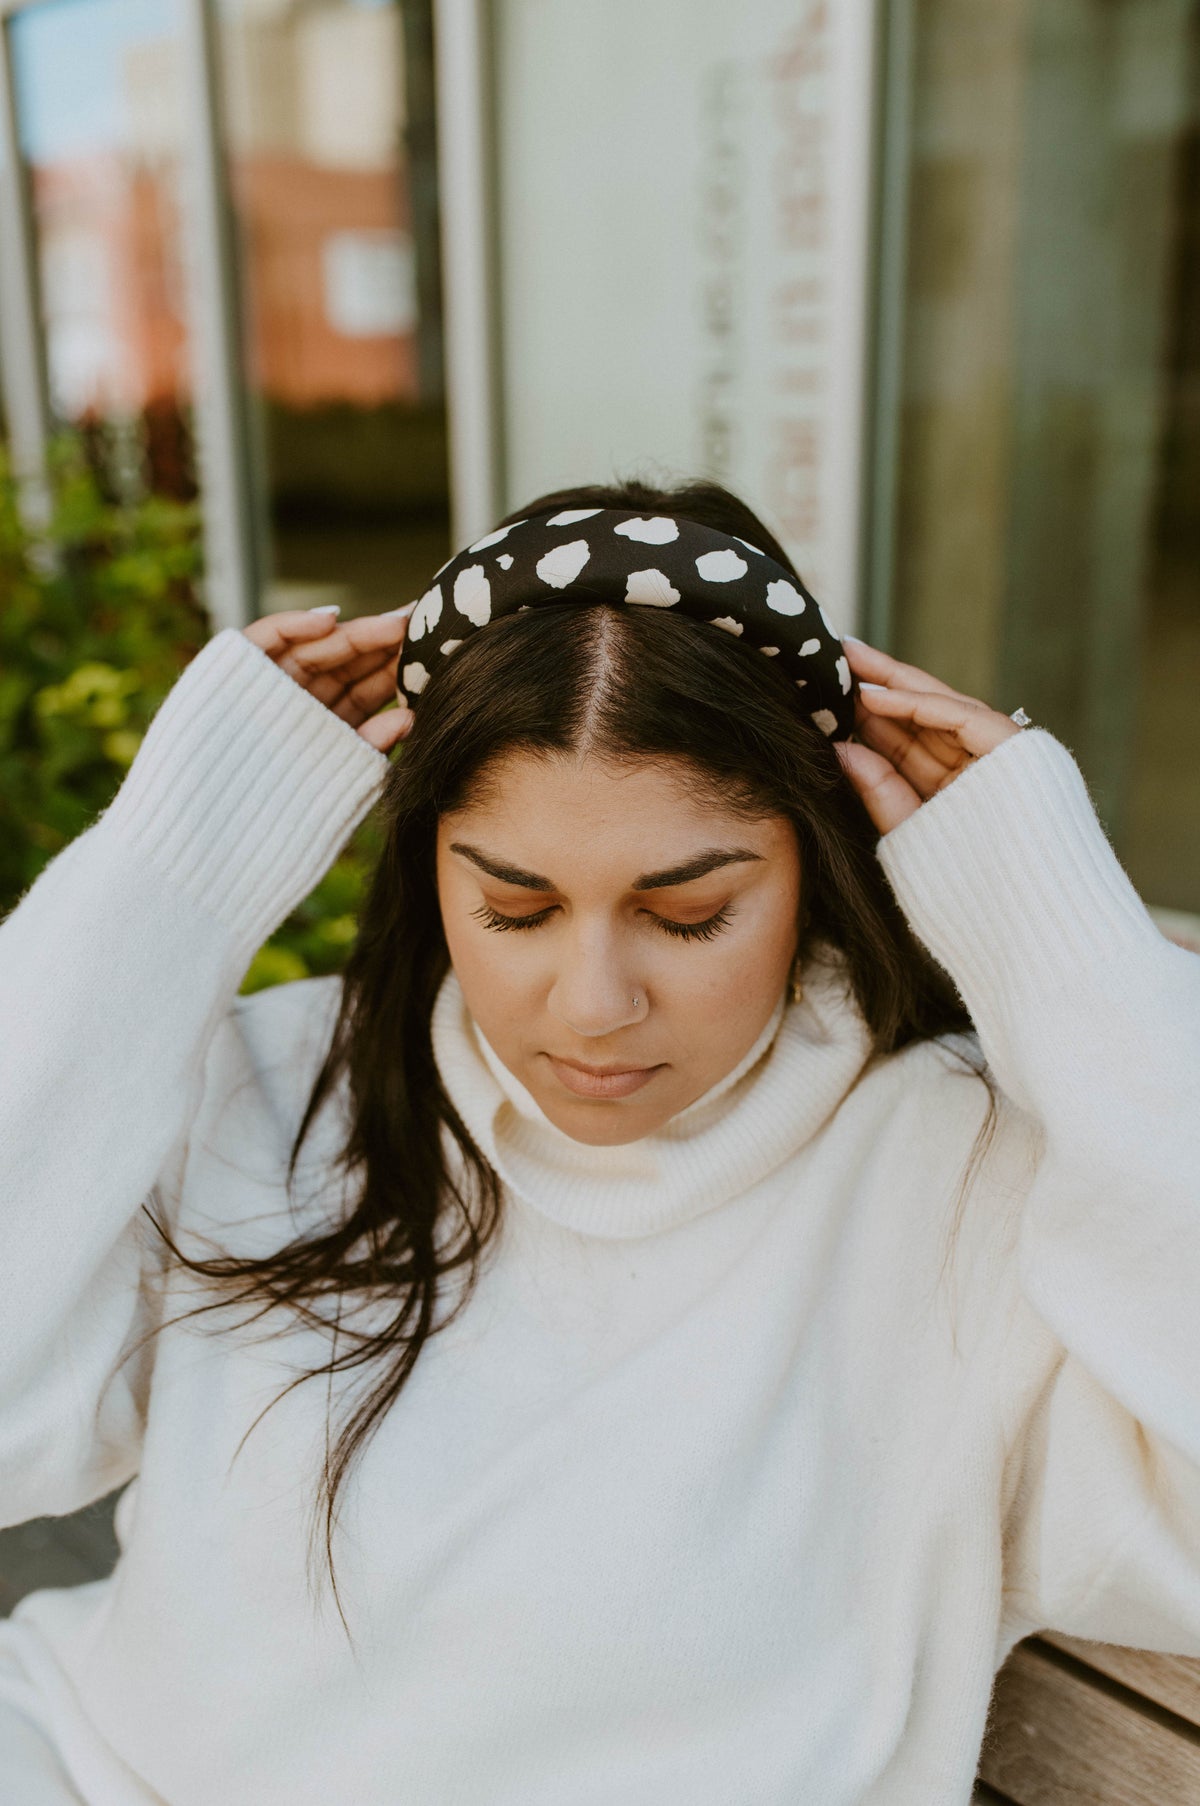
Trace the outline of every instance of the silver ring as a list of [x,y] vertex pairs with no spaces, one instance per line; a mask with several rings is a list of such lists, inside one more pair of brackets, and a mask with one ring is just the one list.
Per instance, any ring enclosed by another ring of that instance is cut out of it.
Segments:
[[1011,713],[1010,718],[1019,727],[1023,728],[1032,725],[1032,719],[1026,712],[1023,707],[1019,707]]

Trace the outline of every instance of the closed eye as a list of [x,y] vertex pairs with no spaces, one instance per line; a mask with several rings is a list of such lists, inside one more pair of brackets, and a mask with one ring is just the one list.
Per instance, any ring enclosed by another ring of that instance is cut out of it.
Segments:
[[[722,930],[732,918],[732,913],[721,909],[705,921],[693,924],[675,922],[650,913],[653,921],[665,932],[677,938],[690,939],[709,939]],[[541,925],[553,912],[554,906],[522,917],[512,917],[501,914],[485,904],[470,913],[487,928],[501,931],[530,929]]]
[[678,938],[691,939],[709,939],[721,931],[731,919],[731,914],[726,911],[719,911],[705,921],[695,924],[678,923],[665,918],[653,917],[659,927],[665,932]]
[[522,917],[511,917],[498,913],[485,904],[470,913],[474,918],[482,921],[486,928],[500,930],[517,930],[539,926],[552,913],[550,908]]

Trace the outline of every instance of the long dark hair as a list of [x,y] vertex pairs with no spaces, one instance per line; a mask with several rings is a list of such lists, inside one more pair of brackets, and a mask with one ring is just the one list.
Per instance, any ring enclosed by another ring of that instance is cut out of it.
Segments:
[[[501,1184],[445,1090],[431,1047],[431,1012],[449,963],[436,888],[435,841],[439,817],[477,796],[498,756],[515,749],[682,760],[699,792],[751,817],[783,816],[793,823],[801,858],[800,953],[822,938],[840,950],[854,999],[870,1031],[872,1060],[935,1036],[988,1090],[987,1109],[958,1202],[995,1126],[995,1094],[957,990],[909,929],[876,856],[878,837],[832,746],[800,707],[796,690],[768,660],[720,630],[661,611],[571,602],[506,616],[466,640],[453,661],[435,670],[421,698],[416,726],[391,763],[379,801],[385,837],[346,965],[331,1040],[295,1137],[286,1174],[290,1194],[302,1145],[322,1103],[345,1081],[350,1129],[335,1164],[355,1185],[341,1216],[265,1258],[195,1258],[183,1253],[158,1218],[150,1218],[182,1266],[219,1283],[219,1297],[194,1311],[217,1309],[236,1282],[236,1302],[258,1300],[252,1322],[279,1305],[290,1313],[274,1333],[284,1334],[294,1318],[329,1331],[315,1304],[328,1295],[335,1304],[330,1361],[297,1376],[271,1404],[303,1381],[389,1356],[377,1382],[344,1425],[324,1463],[325,1554],[340,1613],[331,1542],[338,1494],[356,1454],[400,1393],[427,1338],[458,1315],[474,1291],[482,1254],[501,1221]],[[565,490],[538,498],[508,520],[566,507],[613,507],[689,518],[749,540],[792,569],[783,547],[743,502],[711,482],[664,490],[636,482]],[[341,1325],[353,1297],[389,1306],[389,1320],[370,1333]],[[444,1277],[461,1268],[460,1300],[439,1323],[434,1320]],[[447,1159],[446,1131],[461,1158]]]

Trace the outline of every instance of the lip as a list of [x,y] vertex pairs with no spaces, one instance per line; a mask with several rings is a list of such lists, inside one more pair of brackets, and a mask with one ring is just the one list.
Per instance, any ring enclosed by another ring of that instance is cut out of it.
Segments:
[[588,1067],[547,1054],[546,1057],[560,1082],[576,1095],[593,1098],[621,1098],[631,1095],[640,1089],[662,1068],[662,1064],[645,1067]]

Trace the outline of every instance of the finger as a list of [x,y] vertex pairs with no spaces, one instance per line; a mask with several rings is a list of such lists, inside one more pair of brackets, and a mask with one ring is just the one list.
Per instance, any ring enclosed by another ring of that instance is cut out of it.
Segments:
[[338,670],[344,666],[348,677],[355,674],[354,667],[372,668],[397,651],[405,639],[410,617],[405,614],[390,614],[356,617],[339,625],[335,631],[318,639],[305,641],[287,649],[306,672],[314,673]]
[[396,695],[398,684],[398,671],[400,652],[396,651],[383,662],[369,663],[357,661],[349,667],[322,674],[305,673],[301,680],[315,696],[335,712],[343,712],[343,706],[348,700],[351,709],[359,705],[353,700],[360,687],[365,684],[371,685],[370,695],[383,702]]
[[971,756],[957,745],[951,758],[943,751],[945,736],[914,732],[907,725],[881,717],[866,718],[857,730],[859,740],[887,758],[924,800],[936,793],[971,761]]
[[412,709],[398,705],[374,714],[357,728],[359,735],[378,750],[385,753],[410,733],[415,718]]
[[[396,661],[394,656],[387,664],[344,687],[344,693],[331,697],[326,703],[332,712],[355,727],[397,696]],[[317,680],[313,690],[320,700],[327,700],[318,693],[322,687],[335,685],[335,678],[331,675]]]
[[297,683],[330,710],[345,719],[354,718],[354,725],[368,711],[354,698],[359,685],[375,680],[377,687],[377,701],[382,702],[395,693],[399,652],[393,652],[390,657],[363,657],[328,672],[313,672],[296,661],[289,654],[276,661]]
[[[385,704],[395,697],[397,668],[409,620],[415,603],[384,615],[359,617],[339,626],[333,609],[284,611],[257,619],[244,630],[276,663],[329,709],[358,730]],[[364,736],[384,751],[408,730],[401,709],[398,723],[389,718]]]
[[884,652],[850,636],[843,636],[846,654],[851,670],[859,679],[914,690],[932,691],[958,697],[962,700],[972,700],[919,667],[903,663]]
[[948,734],[968,752],[980,757],[1020,730],[1011,719],[978,702],[936,692],[899,689],[869,684],[859,690],[865,704],[873,713],[920,728]]
[[241,631],[272,658],[276,660],[291,647],[310,643],[330,633],[337,624],[337,616],[335,610],[324,607],[312,610],[290,610],[262,616],[249,624]]
[[[897,721],[889,724],[910,738],[918,739],[925,750],[935,757],[948,769],[955,770],[959,769],[965,755],[962,747],[952,735],[931,728],[919,729]],[[855,695],[855,732],[858,737],[869,739],[868,729],[877,728],[887,719],[869,707],[870,697],[862,695],[861,691]],[[866,687],[868,693],[872,686],[868,683]],[[880,750],[888,750],[881,743]]]
[[887,759],[870,748],[854,742],[835,742],[835,750],[853,786],[866,808],[871,820],[881,834],[886,834],[914,813],[921,805],[921,797]]
[[346,624],[347,632],[326,636],[315,644],[291,645],[275,662],[328,708],[348,718],[357,706],[352,700],[348,710],[342,706],[363,678],[379,677],[378,702],[395,692],[398,662],[406,636],[407,621],[374,616],[369,618],[386,624],[367,629],[367,619]]
[[370,663],[375,655],[395,648],[403,642],[412,605],[408,610],[386,615],[358,617],[346,623],[339,623],[332,609],[284,611],[259,618],[242,631],[294,677],[357,660]]

